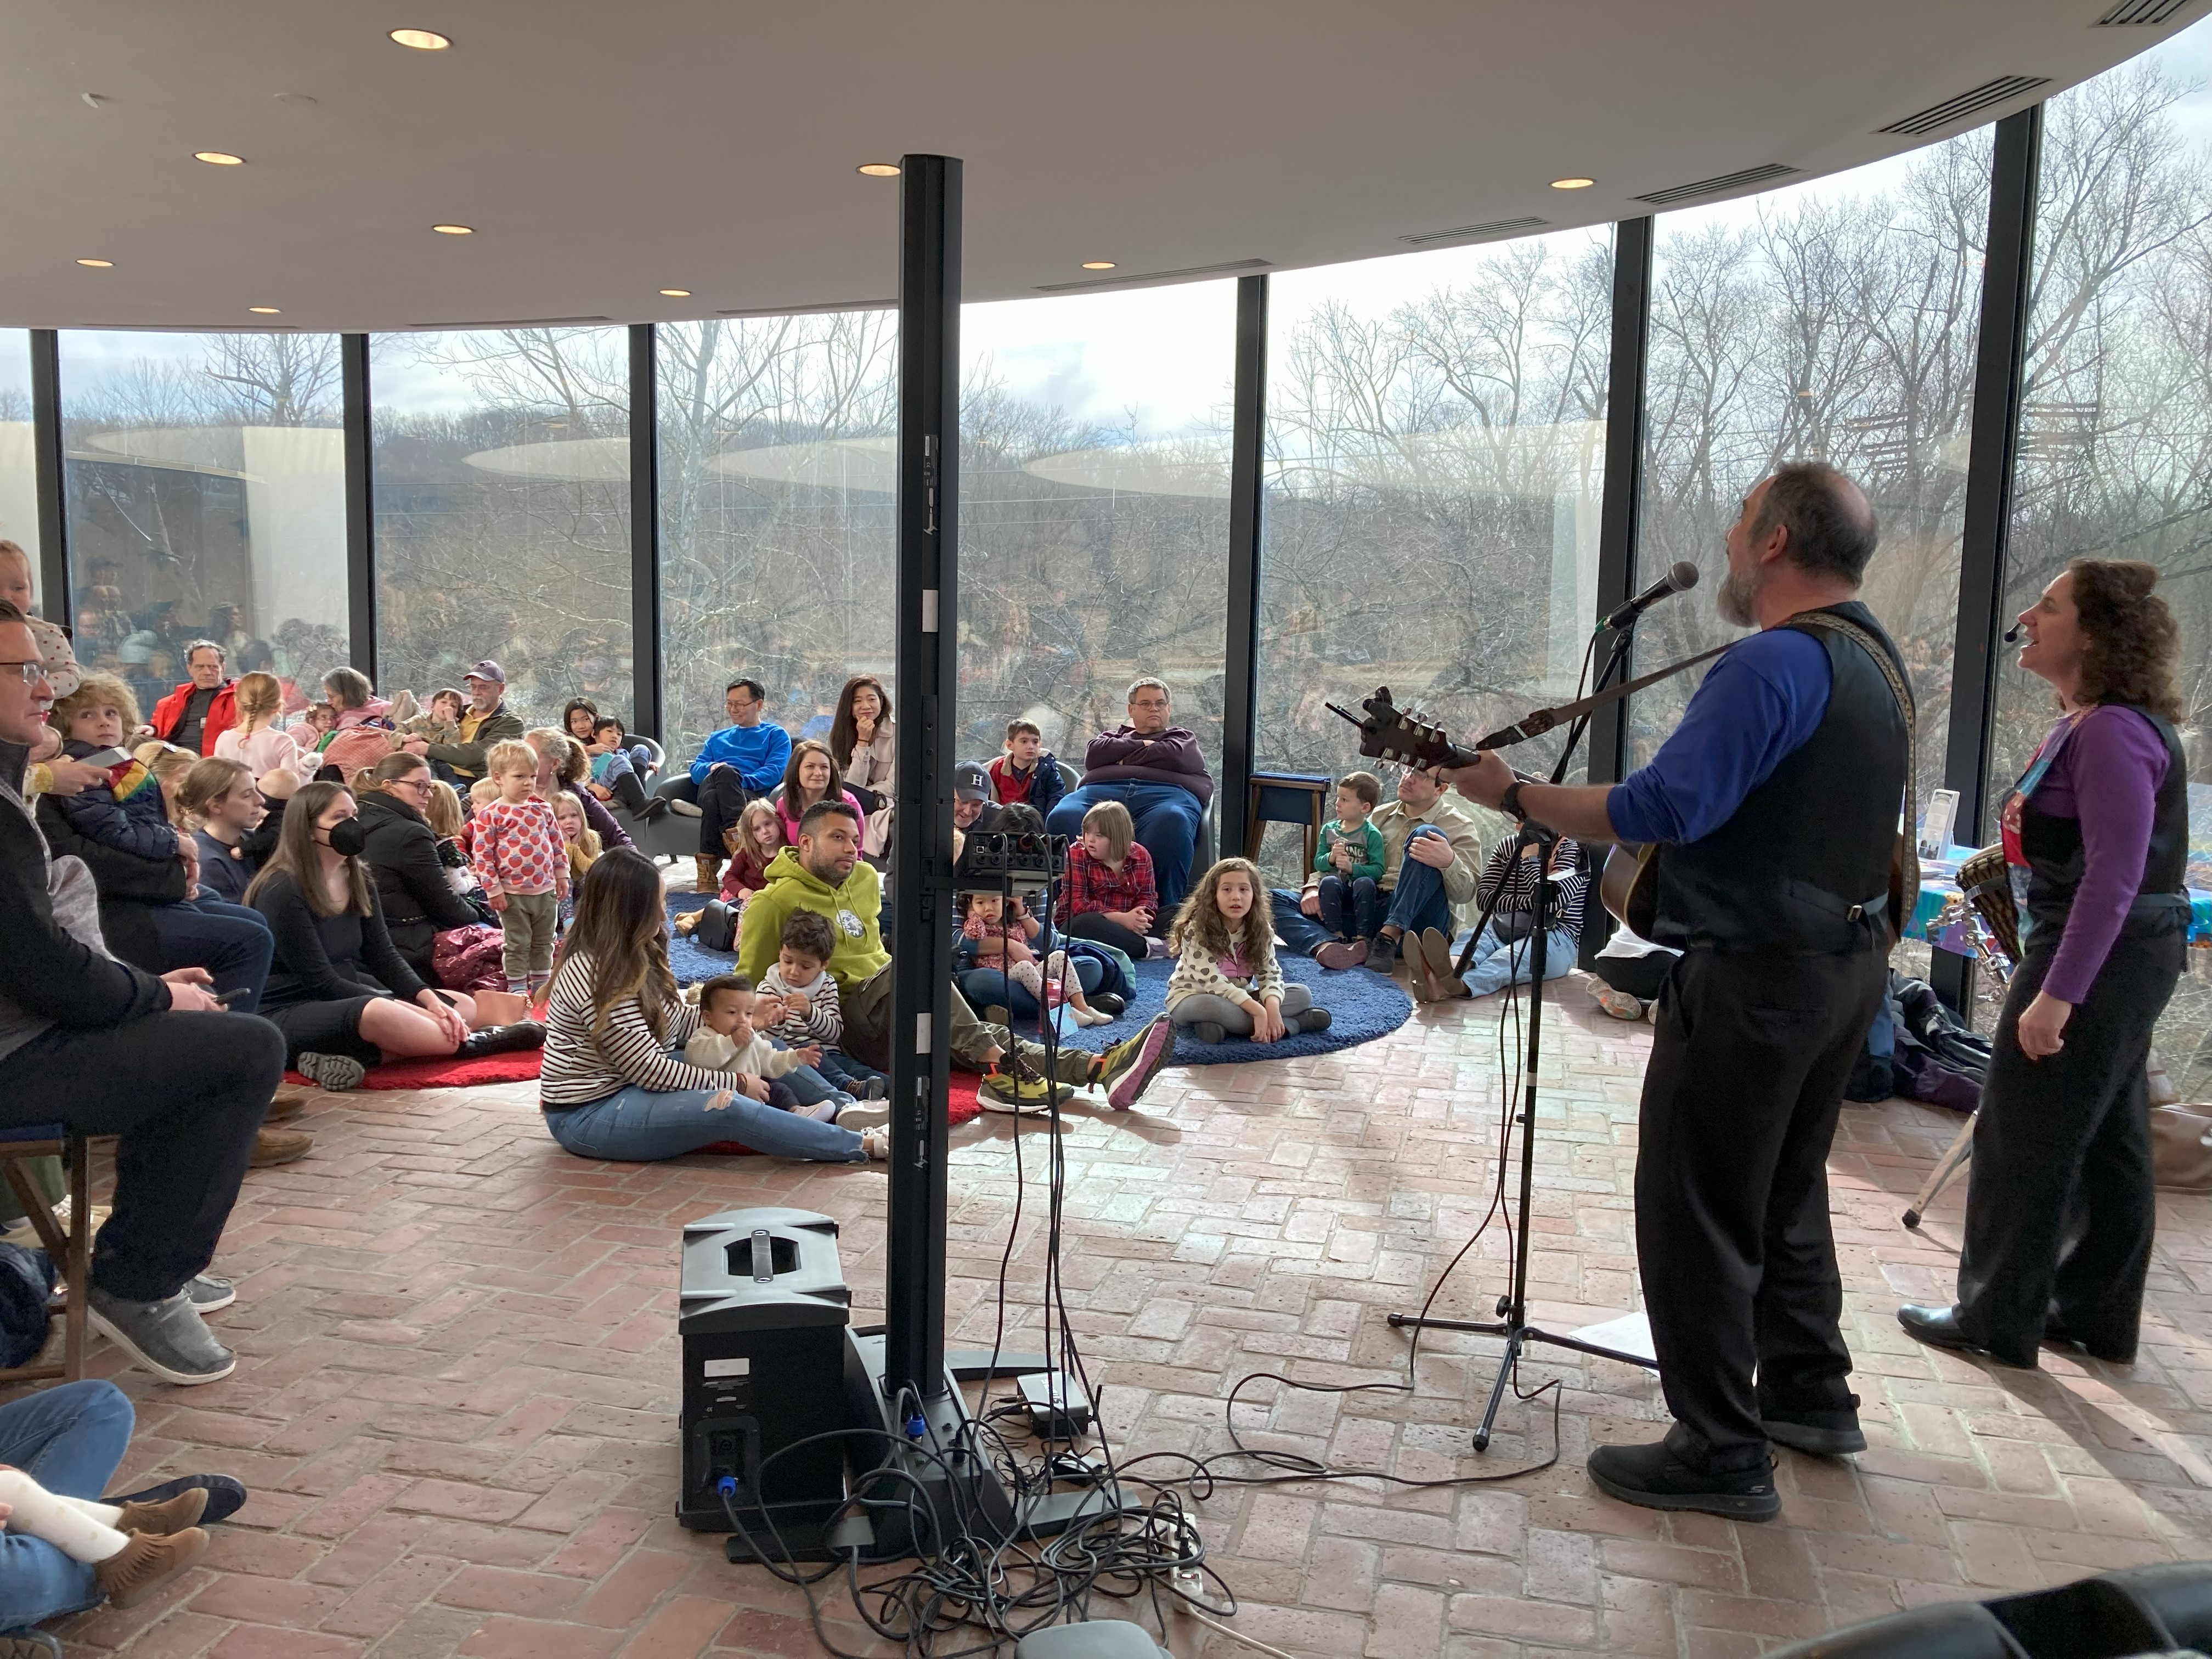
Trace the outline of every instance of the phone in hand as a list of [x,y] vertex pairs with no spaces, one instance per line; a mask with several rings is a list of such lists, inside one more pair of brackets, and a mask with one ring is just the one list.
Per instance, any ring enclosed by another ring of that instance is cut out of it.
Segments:
[[129,751],[118,747],[108,747],[81,757],[79,763],[106,769],[125,763],[132,758]]
[[240,987],[214,994],[213,1000],[222,1007],[228,1009],[248,996],[248,988]]

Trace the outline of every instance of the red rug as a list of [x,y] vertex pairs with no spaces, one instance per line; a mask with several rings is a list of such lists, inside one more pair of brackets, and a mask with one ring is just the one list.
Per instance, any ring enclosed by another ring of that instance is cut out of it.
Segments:
[[[369,1091],[416,1090],[449,1087],[474,1087],[537,1079],[540,1075],[542,1051],[533,1049],[467,1060],[442,1057],[424,1057],[369,1067],[358,1088]],[[298,1073],[288,1072],[285,1079],[291,1085],[312,1089],[317,1085]]]
[[[976,1096],[976,1085],[980,1079],[971,1074],[955,1073],[950,1077],[948,1091],[948,1125],[956,1128],[980,1115],[981,1109]],[[755,1155],[750,1148],[734,1141],[715,1143],[699,1149],[702,1152],[732,1155]]]

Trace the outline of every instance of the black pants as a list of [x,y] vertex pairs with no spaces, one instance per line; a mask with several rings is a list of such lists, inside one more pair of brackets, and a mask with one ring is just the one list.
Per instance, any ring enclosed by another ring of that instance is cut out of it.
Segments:
[[1964,1244],[1958,1275],[1959,1324],[1975,1342],[2015,1363],[2033,1364],[2049,1319],[2101,1355],[2134,1355],[2156,1219],[2145,1067],[2153,1030],[2184,964],[2185,935],[2179,918],[2154,931],[2118,938],[2085,999],[2069,1015],[2058,1054],[2032,1061],[2019,1048],[2016,1021],[2040,989],[2055,949],[2031,949],[2007,990],[1974,1133]]
[[1759,1406],[1847,1409],[1850,1357],[1840,1334],[1841,1287],[1831,1232],[1825,1166],[1848,1076],[1886,986],[1886,961],[1875,950],[1824,957],[1690,950],[1674,962],[1663,988],[1642,1098],[1635,1196],[1639,1270],[1666,1401],[1716,1469],[1747,1467],[1767,1455]]
[[634,771],[626,769],[612,775],[611,779],[605,786],[615,799],[634,817],[641,816],[646,810],[647,798],[643,785]]
[[1607,986],[1648,1002],[1658,997],[1675,959],[1670,951],[1655,951],[1634,957],[1599,956],[1594,959],[1594,972]]
[[1146,937],[1106,919],[1103,912],[1086,912],[1073,916],[1060,931],[1069,937],[1087,939],[1109,945],[1121,950],[1134,962],[1145,961],[1148,952]]
[[173,1294],[210,1263],[249,1164],[253,1140],[283,1073],[284,1042],[269,1021],[245,1014],[166,1012],[101,1030],[52,1029],[0,1060],[0,1127],[18,1127],[59,1121],[83,1133],[118,1135],[112,1214],[96,1236],[91,1274],[98,1287],[125,1301],[157,1301]]
[[727,856],[723,831],[735,824],[745,805],[762,792],[748,790],[734,766],[718,766],[696,789],[696,801],[701,811],[700,854],[719,860]]

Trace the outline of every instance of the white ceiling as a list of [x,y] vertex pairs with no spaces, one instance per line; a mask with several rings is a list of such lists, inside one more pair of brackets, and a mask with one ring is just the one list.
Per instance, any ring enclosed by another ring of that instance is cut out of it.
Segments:
[[[774,6],[743,0],[14,0],[0,14],[0,89],[12,157],[0,181],[0,325],[246,327],[252,304],[280,306],[285,327],[375,330],[573,318],[646,321],[888,300],[896,289],[896,183],[859,177],[857,163],[933,150],[966,160],[966,298],[1010,299],[1086,277],[1081,261],[1115,259],[1119,276],[1254,259],[1287,268],[1406,252],[1400,236],[1531,215],[1565,227],[1644,213],[1636,195],[1771,162],[1825,173],[1999,116],[2152,46],[2212,8],[2192,0],[2160,27],[2094,27],[2112,0],[848,0]],[[2051,85],[1922,139],[1875,130],[2003,75],[2047,76]],[[385,38],[403,25],[449,33],[451,51],[410,52]],[[241,168],[195,162],[197,149],[243,155]],[[1599,181],[1577,193],[1547,187],[1570,173]],[[432,234],[447,220],[478,228],[469,238]]]

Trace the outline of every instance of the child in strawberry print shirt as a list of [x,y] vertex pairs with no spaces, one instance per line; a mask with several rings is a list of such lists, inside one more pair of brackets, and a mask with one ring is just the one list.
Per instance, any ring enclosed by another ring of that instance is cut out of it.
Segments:
[[549,981],[560,908],[569,884],[569,854],[550,806],[534,793],[538,768],[537,755],[523,742],[507,741],[494,744],[486,759],[487,779],[497,786],[497,798],[478,806],[472,822],[471,860],[481,878],[490,907],[500,915],[504,938],[503,966],[509,992],[532,995]]

